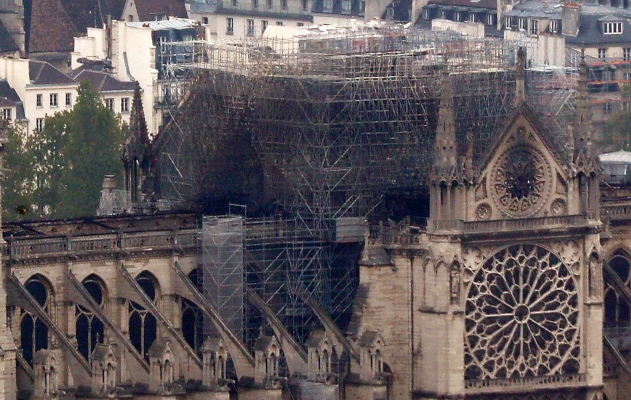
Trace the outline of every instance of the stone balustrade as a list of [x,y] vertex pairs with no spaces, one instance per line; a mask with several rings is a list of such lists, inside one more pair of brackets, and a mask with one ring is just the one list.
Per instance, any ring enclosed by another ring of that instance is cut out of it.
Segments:
[[119,251],[139,251],[148,250],[193,248],[198,245],[198,231],[193,229],[174,231],[169,230],[132,233],[48,237],[40,239],[33,239],[7,238],[6,254],[16,261],[45,256],[62,256],[70,254],[77,255],[99,253],[111,253]]
[[534,377],[527,377],[480,380],[465,380],[465,393],[468,394],[496,393],[505,392],[509,387],[511,391],[527,391],[541,389],[554,389],[574,387],[579,386],[587,381],[585,374],[566,374],[562,375],[550,375]]

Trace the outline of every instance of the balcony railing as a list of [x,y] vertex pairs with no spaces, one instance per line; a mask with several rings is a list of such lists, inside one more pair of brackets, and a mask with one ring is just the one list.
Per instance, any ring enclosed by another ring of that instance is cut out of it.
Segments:
[[63,236],[39,239],[31,239],[8,238],[7,243],[7,253],[13,260],[22,260],[48,256],[62,256],[71,254],[75,255],[101,253],[112,253],[120,251],[167,250],[173,250],[197,247],[198,231],[194,229],[177,231],[156,231],[148,232],[77,236]]
[[441,221],[431,220],[428,225],[430,232],[460,232],[468,234],[498,232],[507,232],[524,231],[536,229],[560,227],[586,226],[593,217],[584,215],[568,215],[566,216],[557,216],[530,218],[481,221],[473,221],[451,220]]
[[534,377],[513,378],[480,380],[465,380],[465,393],[468,394],[505,392],[509,387],[511,391],[526,391],[534,389],[554,389],[580,386],[580,384],[586,383],[586,374],[567,374],[565,375],[554,375]]
[[618,220],[631,219],[631,205],[627,204],[622,204],[620,205],[604,205],[602,209],[602,215],[609,220]]

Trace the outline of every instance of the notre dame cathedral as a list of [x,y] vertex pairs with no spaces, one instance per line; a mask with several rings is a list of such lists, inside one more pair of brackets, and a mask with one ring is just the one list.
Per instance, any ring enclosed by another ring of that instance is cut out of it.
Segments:
[[[214,302],[199,284],[199,217],[192,213],[100,217],[87,220],[26,222],[6,225],[2,244],[4,284],[0,307],[0,359],[1,395],[3,399],[103,398],[174,399],[322,399],[620,400],[631,398],[631,270],[631,200],[625,188],[601,184],[601,165],[593,150],[585,63],[581,65],[576,104],[576,123],[570,128],[573,143],[561,149],[541,118],[525,101],[525,55],[519,54],[517,66],[514,110],[483,150],[457,140],[450,74],[444,69],[430,182],[430,216],[425,227],[402,223],[382,226],[367,233],[358,264],[358,288],[349,325],[341,331],[322,305],[306,298],[304,302],[318,319],[302,343],[254,291],[244,289],[241,295],[268,324],[253,342],[245,342],[224,317],[228,303]],[[265,235],[268,228],[262,226],[250,234]],[[273,237],[280,240],[284,232],[274,227]],[[223,280],[216,287],[224,288],[233,283]]]

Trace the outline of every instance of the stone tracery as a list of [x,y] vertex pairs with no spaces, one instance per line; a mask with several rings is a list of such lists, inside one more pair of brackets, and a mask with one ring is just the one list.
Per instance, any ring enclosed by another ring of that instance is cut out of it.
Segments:
[[540,152],[529,146],[520,145],[511,148],[500,156],[495,165],[491,178],[491,189],[496,204],[505,215],[512,217],[523,217],[532,215],[542,207],[550,191],[551,183],[549,166],[544,157]]
[[477,379],[519,378],[580,372],[577,285],[569,269],[559,257],[545,248],[535,245],[513,245],[498,252],[487,260],[477,272],[469,286],[466,305],[465,362],[465,379]]

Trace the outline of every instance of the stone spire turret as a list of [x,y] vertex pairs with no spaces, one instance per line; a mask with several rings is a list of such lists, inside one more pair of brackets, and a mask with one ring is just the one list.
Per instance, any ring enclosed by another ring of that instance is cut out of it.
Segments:
[[591,110],[589,105],[588,88],[588,71],[583,48],[579,68],[579,76],[576,94],[576,114],[574,124],[574,160],[576,164],[581,158],[591,158],[592,154],[592,142],[591,144],[593,130]]
[[136,82],[130,118],[130,123],[123,154],[123,160],[125,167],[125,188],[129,194],[133,203],[139,203],[142,199],[142,195],[141,191],[143,182],[149,173],[149,160],[150,142],[144,112],[140,90],[140,85]]
[[515,105],[518,105],[526,100],[525,91],[525,77],[526,57],[526,53],[524,47],[519,47],[517,54],[516,75],[516,86],[515,101]]
[[449,79],[449,73],[445,64],[441,79],[441,93],[436,135],[435,139],[433,167],[437,178],[441,179],[450,179],[455,172],[457,165],[457,149],[455,119],[453,99],[453,95]]

